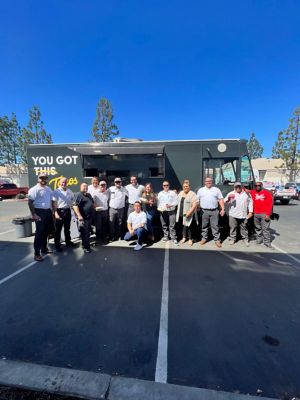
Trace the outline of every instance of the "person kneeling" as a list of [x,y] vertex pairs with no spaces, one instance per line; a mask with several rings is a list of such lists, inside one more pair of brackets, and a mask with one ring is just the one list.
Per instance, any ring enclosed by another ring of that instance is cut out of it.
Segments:
[[133,237],[137,236],[138,240],[138,241],[137,245],[133,249],[137,251],[142,249],[143,248],[142,244],[144,239],[147,234],[146,225],[147,221],[147,217],[145,212],[141,211],[141,204],[138,200],[134,204],[134,210],[133,212],[129,214],[128,218],[127,223],[128,232],[124,235],[124,240],[128,241],[132,239]]

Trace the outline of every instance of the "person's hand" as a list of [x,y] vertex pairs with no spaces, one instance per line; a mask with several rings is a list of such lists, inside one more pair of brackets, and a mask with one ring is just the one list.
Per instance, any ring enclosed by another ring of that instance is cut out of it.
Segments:
[[250,212],[247,214],[247,218],[250,219],[253,215],[254,214]]
[[57,211],[55,211],[55,215],[54,213],[55,219],[60,220],[61,220],[61,218]]
[[225,215],[225,211],[223,208],[220,212],[220,215],[223,217]]
[[83,221],[83,217],[81,216],[79,217],[78,218],[79,221]]
[[187,217],[185,218],[189,218],[191,216],[191,212],[188,211],[185,216]]
[[166,208],[170,208],[171,206],[172,205],[166,204]]
[[37,214],[33,214],[32,217],[33,220],[39,222],[37,221],[41,221],[41,219]]
[[270,221],[270,217],[266,215],[265,217],[265,221],[268,222]]
[[229,194],[228,196],[228,200],[230,200],[230,201],[234,199],[235,198],[235,194],[231,193],[233,194]]
[[130,232],[131,235],[133,236],[135,233],[134,229],[131,229]]

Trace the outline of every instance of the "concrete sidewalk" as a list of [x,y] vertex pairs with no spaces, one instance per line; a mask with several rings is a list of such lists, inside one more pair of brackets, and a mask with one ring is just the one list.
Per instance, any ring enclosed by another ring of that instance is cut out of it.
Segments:
[[[104,374],[48,366],[8,360],[0,360],[0,385],[25,389],[40,392],[46,392],[72,396],[85,399],[95,400],[99,399],[116,400],[227,400],[248,400],[255,399],[256,397],[212,390],[158,383],[128,378],[114,377]],[[260,399],[268,399],[261,396]]]

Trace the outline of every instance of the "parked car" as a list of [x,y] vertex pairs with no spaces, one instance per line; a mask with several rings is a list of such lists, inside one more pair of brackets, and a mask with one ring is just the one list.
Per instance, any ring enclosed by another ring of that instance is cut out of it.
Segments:
[[297,198],[298,198],[297,195],[296,189],[292,187],[290,188],[286,188],[283,186],[277,186],[274,195],[274,202],[276,201],[280,201],[281,204],[289,204],[290,200]]
[[297,191],[296,192],[294,199],[299,200],[300,200],[300,186],[297,185],[300,185],[300,184],[296,185],[298,184],[294,182],[289,182],[285,184],[285,187],[286,189],[293,188]]
[[16,184],[12,183],[0,183],[0,196],[1,200],[4,198],[25,198],[28,193],[28,187],[18,187]]

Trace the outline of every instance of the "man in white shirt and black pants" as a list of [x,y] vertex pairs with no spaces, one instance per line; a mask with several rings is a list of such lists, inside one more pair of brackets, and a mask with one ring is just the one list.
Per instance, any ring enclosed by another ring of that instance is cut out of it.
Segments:
[[54,217],[55,215],[55,223],[56,227],[55,234],[55,247],[58,252],[62,252],[61,243],[61,231],[64,226],[64,230],[65,242],[67,247],[72,247],[77,245],[71,241],[70,227],[71,225],[71,207],[73,204],[74,199],[74,195],[72,191],[68,187],[67,189],[68,179],[65,177],[61,177],[59,184],[59,188],[53,191],[53,198],[55,210]]
[[127,196],[128,198],[128,193],[126,189],[122,186],[122,182],[121,178],[117,177],[114,181],[115,185],[110,187],[108,190],[110,200],[109,201],[109,235],[111,241],[119,240],[121,236],[121,232],[123,223],[125,208],[125,204]]
[[96,212],[95,213],[96,236],[96,240],[103,244],[107,243],[108,229],[108,222],[109,220],[108,213],[109,193],[107,189],[107,185],[105,181],[100,181],[99,188],[93,191],[93,195],[92,195]]
[[178,202],[178,198],[177,194],[173,191],[169,190],[169,182],[164,180],[163,185],[163,190],[158,194],[157,201],[157,209],[160,213],[160,219],[162,226],[164,236],[162,241],[168,241],[169,237],[169,233],[171,239],[176,246],[178,245],[177,237],[175,228],[176,218],[176,207]]
[[28,205],[32,215],[32,219],[36,222],[36,229],[34,243],[34,261],[43,261],[41,254],[53,253],[47,246],[48,238],[50,233],[53,226],[53,219],[52,210],[53,206],[52,199],[52,191],[47,185],[47,181],[48,177],[45,173],[40,173],[38,177],[38,183],[34,187],[30,188],[28,195]]
[[200,241],[200,245],[204,245],[208,239],[208,235],[209,225],[211,229],[215,243],[218,248],[223,247],[220,240],[219,223],[219,207],[221,208],[220,213],[221,216],[224,216],[225,212],[223,196],[219,188],[212,186],[213,182],[211,178],[207,177],[205,180],[205,186],[198,190],[197,195],[202,212],[202,240]]
[[128,194],[128,211],[127,215],[129,216],[130,213],[134,211],[134,206],[135,202],[139,200],[144,190],[144,186],[139,184],[136,176],[131,176],[130,179],[130,184],[126,185],[125,188],[127,190]]

